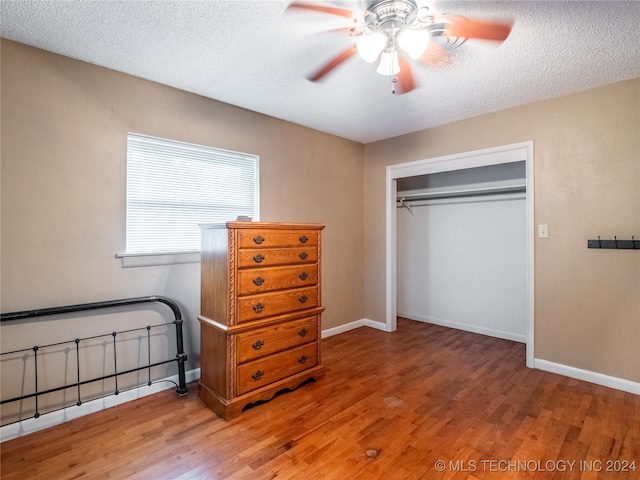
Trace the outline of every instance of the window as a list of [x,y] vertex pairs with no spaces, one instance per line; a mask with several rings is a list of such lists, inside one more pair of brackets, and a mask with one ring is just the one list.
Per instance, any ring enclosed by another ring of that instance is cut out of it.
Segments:
[[199,224],[225,222],[244,215],[258,221],[258,156],[152,137],[132,133],[128,133],[127,152],[126,250],[126,254],[162,254],[184,252],[196,252],[200,250],[200,233]]

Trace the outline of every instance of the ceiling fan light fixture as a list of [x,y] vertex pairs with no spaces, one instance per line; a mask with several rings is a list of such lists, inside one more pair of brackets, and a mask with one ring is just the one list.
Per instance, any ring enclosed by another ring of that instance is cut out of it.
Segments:
[[400,72],[400,68],[398,58],[398,53],[396,49],[382,51],[380,58],[380,62],[377,69],[377,73],[383,75],[392,76],[397,74]]
[[398,36],[398,43],[401,48],[408,53],[411,58],[416,59],[420,57],[426,50],[430,37],[429,32],[425,29],[403,29]]
[[385,47],[387,40],[386,35],[382,31],[369,34],[363,34],[357,42],[357,46],[358,52],[363,60],[368,63],[372,63],[376,61]]

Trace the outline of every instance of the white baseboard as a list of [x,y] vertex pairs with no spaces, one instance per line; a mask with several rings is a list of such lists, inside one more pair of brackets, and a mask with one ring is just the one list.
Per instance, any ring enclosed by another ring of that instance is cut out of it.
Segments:
[[342,325],[322,331],[322,338],[325,338],[342,333],[365,326],[384,331],[388,331],[385,323],[383,323],[371,320],[365,318],[351,322],[347,324]]
[[634,394],[640,395],[640,383],[591,371],[581,369],[540,359],[534,359],[534,368],[561,375],[623,391]]
[[[99,399],[88,401],[78,406],[71,406],[55,412],[44,414],[37,418],[31,418],[12,424],[0,427],[0,442],[16,438],[78,418],[93,413],[169,389],[174,388],[179,376],[175,375],[155,382],[150,386],[143,386],[114,395]],[[200,378],[200,368],[196,368],[185,373],[186,383],[191,382]]]
[[459,323],[433,317],[429,317],[405,312],[398,312],[398,316],[413,320],[466,331],[508,340],[515,341],[521,343],[526,343],[526,335],[524,335],[481,327],[475,325]]

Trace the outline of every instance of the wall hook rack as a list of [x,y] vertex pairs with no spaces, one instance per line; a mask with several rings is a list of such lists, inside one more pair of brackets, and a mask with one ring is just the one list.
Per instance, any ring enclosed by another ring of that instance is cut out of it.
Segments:
[[631,240],[618,240],[616,235],[613,240],[602,240],[599,235],[596,240],[588,240],[588,248],[603,249],[623,249],[640,250],[640,240],[636,241],[635,237],[633,235]]

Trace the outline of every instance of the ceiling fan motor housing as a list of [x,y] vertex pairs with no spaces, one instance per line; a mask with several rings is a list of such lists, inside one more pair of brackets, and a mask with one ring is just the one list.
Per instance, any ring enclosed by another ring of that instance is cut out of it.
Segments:
[[416,20],[418,12],[418,6],[416,0],[370,0],[367,5],[367,12],[365,19],[368,28],[373,31],[383,31],[390,35],[398,32],[408,25],[410,25]]

